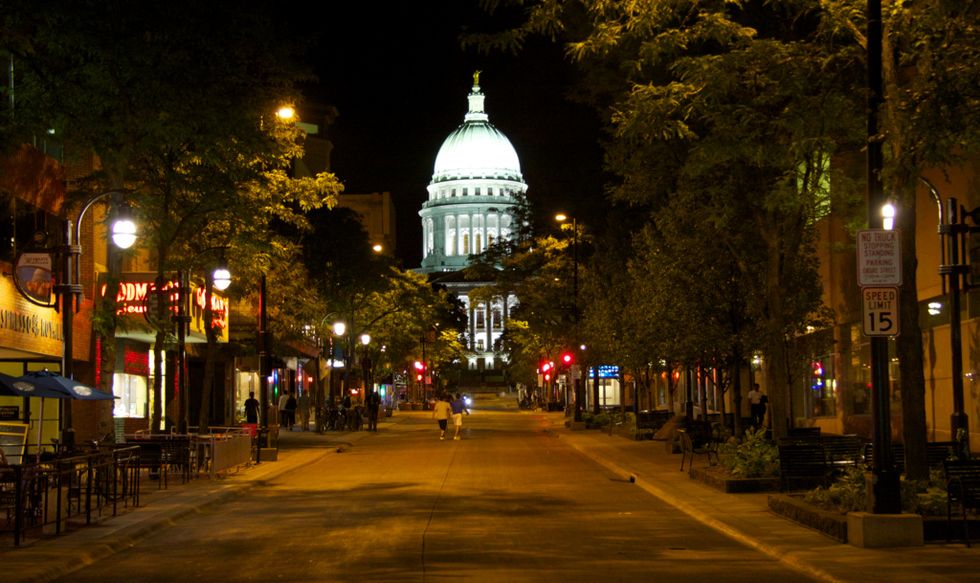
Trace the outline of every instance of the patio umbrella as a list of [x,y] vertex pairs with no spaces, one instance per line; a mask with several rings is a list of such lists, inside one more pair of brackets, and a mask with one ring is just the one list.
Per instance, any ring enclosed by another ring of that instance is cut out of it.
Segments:
[[111,400],[115,398],[112,394],[103,392],[84,384],[47,370],[30,372],[17,378],[16,381],[33,387],[33,390],[45,390],[57,393],[63,398],[69,398],[79,400]]
[[19,378],[0,373],[0,396],[30,397],[35,398],[71,398],[71,396],[63,392],[50,389]]
[[44,406],[46,398],[67,399],[72,397],[66,393],[54,390],[25,380],[0,373],[0,395],[20,397],[40,398],[41,402],[37,426],[37,451],[38,458],[40,457],[42,424],[44,416]]

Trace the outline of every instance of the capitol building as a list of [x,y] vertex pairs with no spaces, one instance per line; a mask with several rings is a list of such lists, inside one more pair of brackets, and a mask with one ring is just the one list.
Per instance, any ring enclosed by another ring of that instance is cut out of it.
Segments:
[[468,109],[463,122],[445,139],[436,156],[432,178],[428,187],[428,198],[420,211],[423,236],[423,257],[419,271],[428,274],[431,280],[447,286],[464,304],[468,317],[468,327],[464,335],[470,354],[468,368],[472,370],[489,370],[498,368],[500,355],[493,350],[503,331],[504,323],[518,300],[512,295],[496,298],[488,303],[469,299],[471,291],[488,283],[465,281],[459,271],[468,266],[471,255],[479,254],[499,240],[509,240],[514,236],[513,213],[527,191],[527,185],[523,180],[517,153],[508,138],[490,123],[485,107],[485,96],[479,84],[477,72],[468,99]]

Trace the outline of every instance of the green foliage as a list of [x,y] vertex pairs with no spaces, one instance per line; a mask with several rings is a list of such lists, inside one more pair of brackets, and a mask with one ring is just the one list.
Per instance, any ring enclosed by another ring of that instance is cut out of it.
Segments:
[[718,452],[719,464],[726,469],[734,476],[750,478],[759,477],[772,477],[778,475],[778,450],[775,444],[766,438],[766,431],[749,428],[741,440],[733,437],[719,447]]
[[804,497],[804,502],[829,510],[836,510],[842,513],[854,511],[864,511],[867,507],[866,473],[862,467],[849,467],[844,474],[827,487],[819,487],[807,493]]
[[[804,501],[827,510],[843,513],[867,510],[867,470],[859,467],[850,467],[828,487],[819,487],[805,494]],[[931,516],[943,516],[946,512],[946,490],[942,470],[932,469],[929,480],[919,481],[908,480],[903,476],[900,483],[901,504],[903,512]]]

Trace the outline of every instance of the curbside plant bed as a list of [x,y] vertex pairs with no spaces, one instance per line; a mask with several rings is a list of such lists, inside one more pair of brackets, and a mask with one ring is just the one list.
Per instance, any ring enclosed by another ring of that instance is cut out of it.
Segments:
[[768,506],[771,511],[782,516],[818,531],[833,539],[843,543],[847,543],[847,515],[825,510],[804,502],[801,496],[793,496],[778,494],[768,496]]
[[691,478],[726,493],[743,493],[774,492],[779,490],[780,482],[778,477],[744,478],[732,476],[724,470],[717,467],[692,468],[690,474]]
[[[838,512],[825,510],[803,501],[802,496],[775,494],[768,496],[768,507],[775,513],[818,531],[833,539],[843,543],[847,543],[847,516]],[[923,538],[926,543],[946,543],[948,538],[952,543],[963,543],[963,530],[961,518],[955,517],[949,524],[945,516],[923,516]],[[968,524],[971,540],[980,539],[980,519],[970,518]],[[947,538],[947,526],[952,529]]]

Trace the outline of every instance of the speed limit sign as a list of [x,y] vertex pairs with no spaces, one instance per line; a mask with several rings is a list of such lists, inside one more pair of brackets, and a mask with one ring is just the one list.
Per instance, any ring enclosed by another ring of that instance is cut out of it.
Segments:
[[863,306],[863,331],[866,336],[895,336],[899,334],[899,309],[898,288],[890,287],[868,287],[862,288]]

